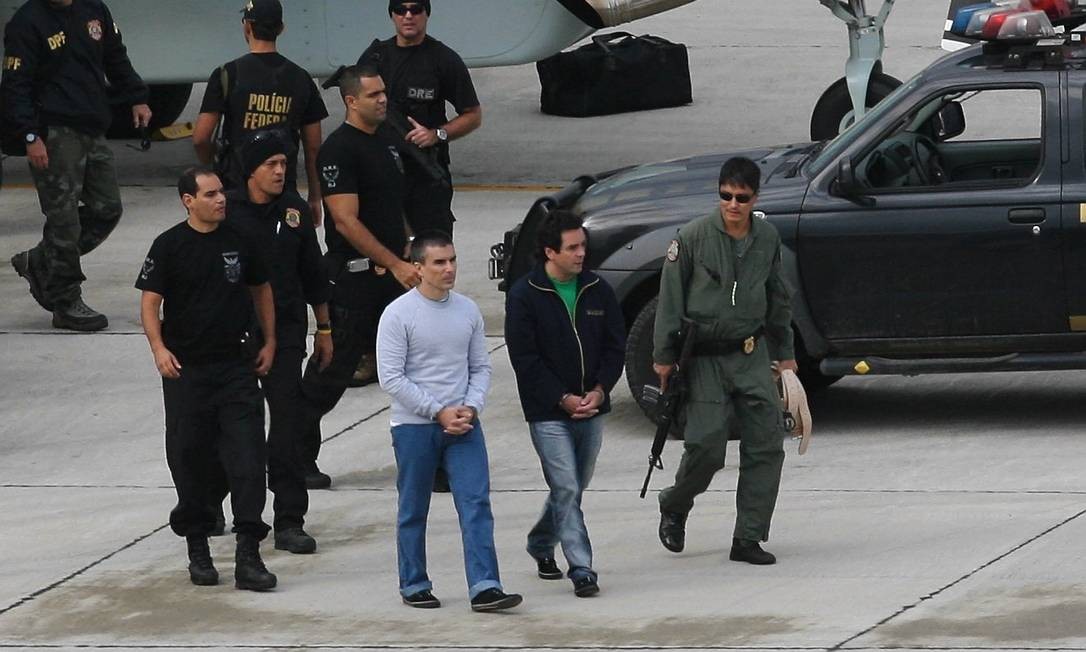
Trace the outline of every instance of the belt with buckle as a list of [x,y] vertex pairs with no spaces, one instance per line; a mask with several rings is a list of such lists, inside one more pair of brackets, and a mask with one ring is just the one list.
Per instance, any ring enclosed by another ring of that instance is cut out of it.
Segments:
[[711,340],[695,342],[692,354],[696,357],[718,356],[729,355],[740,351],[745,355],[750,355],[756,350],[757,340],[761,338],[764,333],[764,327],[760,327],[748,337],[735,340]]
[[388,271],[388,269],[376,264],[369,258],[361,257],[348,260],[344,263],[344,270],[349,273],[360,273],[370,271],[377,276],[384,276]]

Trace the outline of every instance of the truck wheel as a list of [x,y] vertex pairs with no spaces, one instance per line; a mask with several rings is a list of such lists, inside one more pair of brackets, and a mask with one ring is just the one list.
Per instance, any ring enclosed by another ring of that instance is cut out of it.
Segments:
[[[643,386],[648,385],[659,386],[659,380],[653,369],[652,353],[653,349],[654,326],[658,297],[653,297],[639,312],[628,333],[625,360],[625,372],[628,385],[633,397],[647,417],[652,420],[654,407],[643,399]],[[683,439],[683,431],[685,424],[685,414],[681,414],[674,424],[669,435],[673,439]]]
[[[152,130],[173,124],[181,114],[188,103],[192,89],[192,84],[165,84],[149,86],[150,95],[149,104],[152,113],[152,117],[149,129]],[[132,125],[131,107],[127,105],[118,105],[113,108],[113,120],[106,137],[114,139],[138,138],[139,133]]]
[[642,390],[645,385],[658,385],[659,381],[652,367],[654,324],[658,298],[654,296],[639,312],[628,332],[625,359],[625,370],[628,386],[635,400],[647,416],[651,416],[652,407],[643,400]]
[[[848,91],[846,79],[842,77],[832,84],[822,95],[816,104],[812,114],[810,130],[812,141],[820,141],[830,139],[837,135],[854,120],[852,102]],[[869,82],[865,106],[869,108],[874,106],[902,83],[900,80],[880,72],[873,72]]]

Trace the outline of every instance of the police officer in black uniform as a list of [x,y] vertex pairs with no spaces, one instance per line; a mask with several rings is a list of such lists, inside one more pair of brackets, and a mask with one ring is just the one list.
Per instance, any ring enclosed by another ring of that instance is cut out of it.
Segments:
[[274,548],[300,554],[314,553],[317,543],[303,528],[308,502],[301,442],[302,409],[301,378],[302,362],[306,355],[307,304],[311,307],[318,326],[313,341],[316,368],[324,369],[332,359],[332,334],[328,306],[330,289],[315,228],[306,202],[284,184],[292,145],[276,130],[263,130],[249,134],[239,146],[247,185],[227,192],[227,224],[242,232],[265,258],[274,295],[277,348],[273,365],[261,382],[270,412],[268,435],[268,485],[274,495]]
[[[265,454],[263,402],[256,380],[271,368],[275,353],[275,320],[272,293],[264,263],[241,233],[223,224],[226,202],[218,176],[208,169],[190,169],[179,178],[178,189],[189,218],[155,238],[135,285],[142,291],[141,318],[163,385],[167,460],[179,499],[170,514],[170,526],[177,535],[187,537],[190,579],[196,585],[217,585],[219,576],[211,561],[207,537],[215,523],[208,489],[217,453],[229,477],[237,545],[235,561],[235,584],[240,589],[267,590],[276,586],[276,576],[268,572],[260,557],[259,544],[269,531],[261,516],[265,503]],[[262,331],[269,334],[257,352],[244,345],[255,307]]]
[[[193,135],[193,142],[198,158],[207,166],[218,156],[217,168],[228,190],[246,185],[238,147],[246,134],[262,129],[281,129],[288,133],[294,146],[289,158],[287,172],[287,189],[297,189],[297,150],[300,141],[305,157],[309,204],[317,226],[321,221],[321,199],[316,167],[316,157],[322,139],[320,122],[329,115],[319,92],[309,73],[276,51],[276,41],[284,27],[280,0],[249,0],[243,10],[242,27],[250,53],[215,69],[210,75]],[[213,136],[220,121],[224,151],[219,151]]]
[[[405,210],[410,227],[415,234],[430,230],[440,230],[452,235],[454,218],[451,208],[452,196],[449,149],[449,141],[465,136],[479,127],[482,120],[482,110],[468,70],[460,56],[441,42],[427,35],[427,24],[431,9],[430,0],[389,0],[389,13],[396,30],[395,38],[375,42],[361,55],[358,64],[371,63],[376,65],[388,88],[390,107],[408,120],[409,130],[403,137],[402,147],[416,147],[430,151],[445,176],[445,182],[438,181],[410,155],[404,155],[407,200]],[[451,103],[458,115],[450,121],[446,113],[446,102]]]
[[45,221],[41,243],[10,260],[18,274],[28,280],[32,296],[46,310],[52,312],[53,327],[94,332],[108,327],[107,317],[85,305],[80,287],[85,279],[79,259],[100,245],[114,229],[123,212],[112,153],[104,138],[112,118],[111,104],[131,105],[133,125],[146,127],[151,117],[146,86],[131,65],[119,30],[105,4],[98,0],[29,0],[16,11],[5,29],[0,102],[3,108],[0,123],[6,140],[24,144]]
[[364,351],[373,343],[380,314],[393,299],[420,282],[418,270],[405,260],[407,240],[403,209],[405,187],[401,159],[395,144],[376,133],[386,116],[387,100],[384,83],[374,67],[365,65],[346,67],[338,83],[346,108],[346,120],[322,145],[318,159],[324,202],[331,223],[326,230],[326,264],[333,287],[330,309],[334,353],[331,363],[322,371],[313,359],[308,362],[303,379],[303,391],[308,409],[307,422],[302,429],[306,440],[308,469],[307,483],[310,488],[327,488],[332,480],[315,465],[321,441],[320,420],[340,400]]

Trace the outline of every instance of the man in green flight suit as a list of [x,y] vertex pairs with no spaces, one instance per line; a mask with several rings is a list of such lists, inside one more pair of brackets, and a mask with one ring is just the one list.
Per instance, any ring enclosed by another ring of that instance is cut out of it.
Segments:
[[695,497],[707,489],[715,473],[723,467],[729,432],[737,431],[740,438],[740,461],[736,502],[737,516],[729,559],[756,564],[774,564],[776,557],[760,548],[760,542],[767,540],[784,458],[781,408],[772,368],[796,370],[791,323],[790,294],[781,273],[781,239],[775,228],[764,220],[750,217],[760,185],[760,169],[751,159],[736,157],[725,162],[719,175],[720,210],[685,225],[670,243],[663,268],[655,325],[654,368],[664,389],[680,353],[676,335],[684,316],[698,322],[698,333],[687,375],[687,395],[684,451],[673,485],[660,493],[660,540],[669,551],[681,553],[685,544],[685,523]]

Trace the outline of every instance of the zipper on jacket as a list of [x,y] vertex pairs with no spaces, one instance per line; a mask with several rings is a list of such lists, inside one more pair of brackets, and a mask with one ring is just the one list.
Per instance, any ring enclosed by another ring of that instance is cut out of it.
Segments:
[[[597,283],[599,279],[596,279],[582,287],[575,298],[574,304],[572,312],[567,311],[579,350],[581,373],[580,378],[581,396],[585,396],[585,378],[586,372],[585,367],[583,347],[575,321],[575,316],[578,302],[585,291]],[[533,283],[529,279],[529,284],[540,290],[552,293],[557,297],[564,309],[565,305],[564,302],[555,290],[538,286]]]

